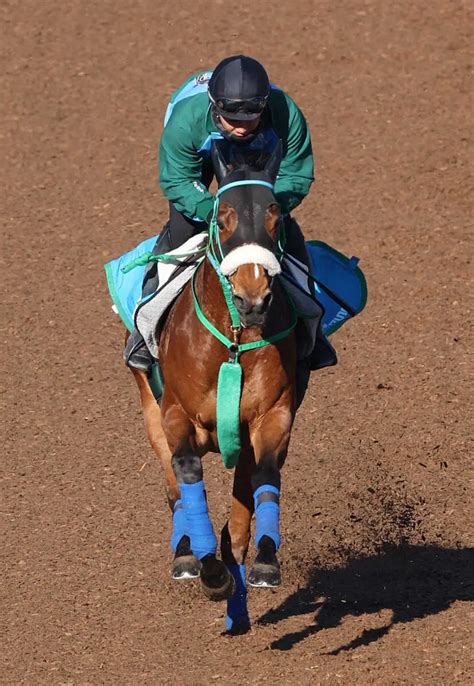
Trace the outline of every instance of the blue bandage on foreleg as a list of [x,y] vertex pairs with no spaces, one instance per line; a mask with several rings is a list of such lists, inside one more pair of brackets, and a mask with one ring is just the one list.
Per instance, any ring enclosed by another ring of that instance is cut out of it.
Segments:
[[187,533],[190,538],[192,551],[197,558],[201,559],[208,554],[215,554],[217,547],[217,539],[209,516],[203,480],[193,484],[180,483],[180,491],[187,524]]
[[255,515],[256,519],[255,540],[256,545],[258,546],[260,539],[265,535],[270,537],[274,542],[277,549],[279,548],[280,544],[279,517],[279,489],[268,484],[258,487],[254,493]]
[[173,552],[176,552],[177,547],[182,537],[186,535],[189,535],[187,529],[187,520],[182,502],[179,498],[174,505],[173,518],[173,526],[171,540],[170,542]]
[[235,581],[235,590],[233,594],[227,601],[226,625],[226,630],[231,632],[237,630],[241,631],[250,627],[250,623],[247,605],[246,572],[245,565],[232,564],[227,566]]

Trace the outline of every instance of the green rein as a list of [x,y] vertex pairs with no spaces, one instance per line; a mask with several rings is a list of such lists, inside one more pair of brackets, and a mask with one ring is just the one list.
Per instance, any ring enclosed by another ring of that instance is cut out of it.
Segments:
[[242,368],[239,361],[239,356],[246,351],[261,348],[287,337],[296,326],[297,316],[293,303],[289,300],[292,310],[292,320],[290,326],[277,334],[252,342],[240,344],[239,340],[242,328],[240,317],[233,301],[230,282],[220,269],[220,263],[223,256],[217,223],[217,215],[220,195],[229,188],[242,185],[263,185],[273,189],[273,185],[264,181],[251,180],[229,183],[217,191],[213,214],[209,228],[209,240],[207,256],[219,279],[231,320],[232,340],[220,332],[205,316],[198,302],[195,286],[196,272],[194,272],[191,285],[196,315],[205,328],[229,350],[229,360],[221,364],[218,377],[216,410],[217,430],[217,440],[225,468],[234,468],[237,462],[241,451],[240,428],[240,404],[242,389]]

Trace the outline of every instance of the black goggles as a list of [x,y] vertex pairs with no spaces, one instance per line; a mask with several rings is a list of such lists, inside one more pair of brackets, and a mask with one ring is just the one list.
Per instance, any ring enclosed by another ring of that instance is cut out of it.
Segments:
[[219,98],[216,100],[212,100],[216,107],[223,112],[231,114],[241,112],[251,114],[260,114],[265,108],[267,101],[267,97],[257,97],[247,100],[235,100],[223,98]]

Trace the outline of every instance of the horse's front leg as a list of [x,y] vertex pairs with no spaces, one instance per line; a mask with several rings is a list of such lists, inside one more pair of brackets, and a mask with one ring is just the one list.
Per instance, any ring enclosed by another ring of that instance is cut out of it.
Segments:
[[235,469],[230,516],[222,531],[221,540],[222,558],[234,577],[236,588],[227,605],[226,626],[227,631],[234,634],[244,633],[250,629],[250,623],[247,605],[246,574],[245,564],[250,538],[250,526],[254,509],[252,492],[251,477],[255,467],[255,462],[253,451],[242,451]]
[[164,425],[169,445],[172,452],[171,464],[178,483],[183,511],[186,521],[192,552],[201,563],[201,583],[204,594],[211,600],[223,600],[232,595],[234,588],[234,581],[225,564],[216,558],[217,540],[209,514],[203,476],[202,462],[197,450],[195,438],[195,430],[192,423],[179,405],[175,404],[166,409]]
[[280,544],[280,509],[279,504],[281,479],[280,470],[286,458],[294,415],[288,406],[278,406],[271,409],[258,423],[251,432],[251,439],[255,452],[256,468],[252,478],[253,495],[255,512],[255,541],[257,548],[257,555],[249,575],[249,584],[258,587],[274,587],[281,584],[281,573],[277,555]]
[[143,413],[146,432],[151,446],[160,460],[165,474],[167,500],[172,513],[173,525],[171,540],[171,545],[174,555],[171,573],[173,579],[181,580],[199,577],[201,564],[192,553],[185,515],[180,498],[179,487],[171,463],[172,456],[161,423],[161,411],[152,392],[145,372],[131,368],[132,372],[138,385]]

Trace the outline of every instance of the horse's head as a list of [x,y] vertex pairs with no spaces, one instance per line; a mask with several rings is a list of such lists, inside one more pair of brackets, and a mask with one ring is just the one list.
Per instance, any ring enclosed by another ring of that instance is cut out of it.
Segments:
[[250,327],[262,326],[272,299],[272,278],[281,271],[276,255],[279,235],[281,214],[273,192],[273,187],[281,160],[281,141],[271,153],[254,152],[234,155],[233,159],[226,159],[218,144],[213,143],[212,156],[218,187],[218,209],[216,215],[218,234],[212,238],[218,245],[213,247],[221,260],[220,270],[230,281],[234,303],[238,311],[243,326]]

